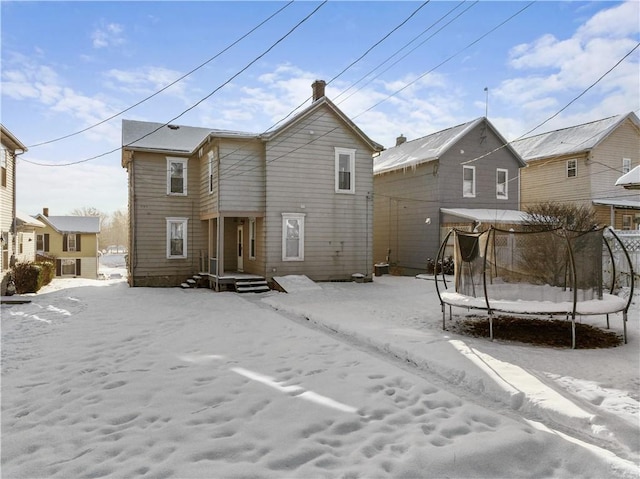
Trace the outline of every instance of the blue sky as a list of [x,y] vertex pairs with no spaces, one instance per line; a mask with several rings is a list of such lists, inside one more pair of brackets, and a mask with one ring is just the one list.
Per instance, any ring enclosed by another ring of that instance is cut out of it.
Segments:
[[[268,129],[310,98],[313,80],[327,80],[327,95],[372,139],[390,148],[401,133],[410,140],[483,116],[488,110],[488,117],[508,140],[520,137],[564,108],[638,45],[640,37],[640,1],[621,2],[489,1],[435,1],[427,2],[338,1],[256,2],[125,2],[1,2],[1,115],[3,125],[30,148],[18,161],[18,210],[35,215],[47,206],[52,215],[65,215],[77,208],[94,207],[106,213],[127,209],[127,182],[118,151],[84,162],[121,146],[121,119],[133,119],[172,123],[259,133]],[[640,48],[562,112],[534,132],[541,132],[640,110]],[[83,130],[125,110],[212,58],[282,8],[271,20],[185,79],[124,114],[67,139],[35,146]],[[317,11],[286,37],[281,38],[318,7]],[[206,101],[192,106],[215,91]]]

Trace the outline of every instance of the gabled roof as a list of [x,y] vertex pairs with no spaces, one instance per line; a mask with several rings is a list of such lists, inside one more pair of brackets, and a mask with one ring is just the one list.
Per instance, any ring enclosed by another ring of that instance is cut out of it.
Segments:
[[178,154],[192,154],[200,144],[210,136],[247,138],[245,137],[257,137],[256,134],[179,125],[166,125],[162,123],[130,120],[122,120],[122,147],[129,150],[148,150],[172,152]]
[[514,155],[521,166],[525,165],[517,153],[509,146],[507,142],[486,117],[481,117],[472,121],[462,124],[410,141],[401,144],[384,151],[374,158],[374,174],[379,174],[390,171],[412,167],[438,159],[467,134],[482,122],[486,122],[500,140]]
[[39,214],[36,218],[44,223],[48,224],[58,232],[61,233],[100,233],[100,218],[96,216],[44,216],[43,214]]
[[42,228],[45,227],[45,224],[35,218],[20,211],[16,211],[16,215],[15,215],[17,222],[18,226],[25,226]]
[[640,129],[640,121],[635,113],[631,112],[625,115],[619,115],[591,122],[562,129],[556,130],[514,141],[510,144],[515,148],[525,161],[529,161],[582,153],[589,151],[598,145],[623,123],[627,120],[632,121]]
[[626,188],[635,189],[640,189],[640,165],[632,169],[627,173],[623,175],[615,182],[615,186],[622,186]]
[[13,150],[21,150],[25,152],[28,150],[24,144],[18,140],[16,136],[11,133],[4,125],[0,124],[0,134],[2,143],[9,147]]
[[375,152],[382,151],[384,147],[371,139],[350,119],[332,102],[327,98],[323,96],[315,101],[307,108],[279,127],[275,129],[260,135],[263,140],[268,141],[272,140],[279,135],[317,110],[322,107],[327,107],[331,110],[359,137]]

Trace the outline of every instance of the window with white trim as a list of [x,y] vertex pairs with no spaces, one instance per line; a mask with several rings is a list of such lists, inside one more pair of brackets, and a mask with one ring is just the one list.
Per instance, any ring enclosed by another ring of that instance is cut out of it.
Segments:
[[45,243],[44,238],[44,234],[37,234],[36,237],[36,251],[39,252],[44,252],[44,245]]
[[496,199],[508,199],[508,170],[499,168],[497,168],[496,173]]
[[167,194],[172,195],[187,196],[187,159],[167,157]]
[[633,220],[633,216],[631,215],[622,215],[622,230],[631,230],[632,228]]
[[208,191],[210,194],[213,192],[214,172],[214,167],[215,155],[213,151],[209,151],[208,154]]
[[295,213],[282,213],[282,261],[304,261],[304,222],[305,214]]
[[567,178],[577,177],[577,167],[578,167],[576,159],[569,159],[571,160],[567,160],[566,166],[567,172]]
[[335,191],[338,193],[355,193],[355,158],[356,150],[336,147],[335,150]]
[[250,219],[249,222],[249,259],[256,260],[256,219]]
[[61,258],[60,271],[61,276],[76,276],[76,259]]
[[67,244],[66,251],[73,252],[77,251],[76,250],[76,234],[67,234],[66,236]]
[[631,159],[629,158],[623,158],[622,161],[622,174],[625,174],[630,172],[631,170]]
[[463,197],[475,197],[476,195],[475,167],[476,166],[469,166],[463,165]]
[[167,250],[167,259],[178,259],[187,257],[187,232],[188,218],[180,218],[171,217],[166,218]]

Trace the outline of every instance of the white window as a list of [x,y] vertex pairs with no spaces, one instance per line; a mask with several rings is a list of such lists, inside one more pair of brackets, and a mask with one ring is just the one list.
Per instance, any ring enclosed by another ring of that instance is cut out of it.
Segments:
[[44,252],[44,243],[45,243],[43,234],[37,234],[36,239],[36,251],[39,252]]
[[214,161],[215,159],[213,150],[208,153],[208,191],[211,195],[214,189],[213,180],[214,182]]
[[338,193],[355,193],[355,156],[356,150],[336,147],[335,150],[335,191]]
[[187,196],[187,159],[175,158],[167,158],[167,195],[176,195]]
[[250,219],[249,222],[249,259],[256,259],[256,219]]
[[577,160],[575,159],[569,159],[571,160],[567,160],[567,165],[566,163],[567,171],[567,177],[569,178],[573,177],[577,177]]
[[282,261],[304,261],[304,220],[305,214],[283,213],[282,216],[283,220],[282,243]]
[[476,195],[475,170],[475,166],[463,166],[463,197],[475,197]]
[[75,276],[76,274],[76,260],[74,259],[61,259],[61,270],[60,272],[62,276]]
[[66,234],[67,242],[67,247],[66,251],[75,252],[76,250],[76,234],[68,234],[67,236]]
[[496,199],[508,199],[508,170],[499,168],[496,171]]
[[622,215],[622,230],[631,230],[632,228],[633,219],[632,215]]
[[167,225],[167,259],[186,258],[187,256],[187,230],[188,218],[175,218],[171,217],[166,219]]
[[631,159],[629,158],[623,158],[622,161],[622,174],[624,174],[628,173],[631,169]]

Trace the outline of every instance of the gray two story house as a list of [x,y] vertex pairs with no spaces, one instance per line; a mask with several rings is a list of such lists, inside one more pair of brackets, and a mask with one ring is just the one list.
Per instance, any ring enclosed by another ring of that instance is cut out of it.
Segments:
[[522,216],[519,210],[519,169],[526,164],[487,118],[483,117],[409,142],[401,135],[394,146],[374,157],[374,261],[397,267],[399,272],[410,273],[425,271],[427,260],[436,258],[442,240],[451,226],[468,230],[483,228],[491,224],[509,227],[522,221]]
[[315,81],[311,105],[276,129],[260,134],[123,120],[122,166],[128,170],[130,233],[128,265],[129,281],[132,286],[176,286],[195,273],[207,273],[215,290],[229,279],[249,274],[269,279],[286,275],[305,275],[316,281],[345,280],[357,272],[371,278],[373,215],[373,153],[382,150],[382,146],[371,140],[324,95],[325,81]]

